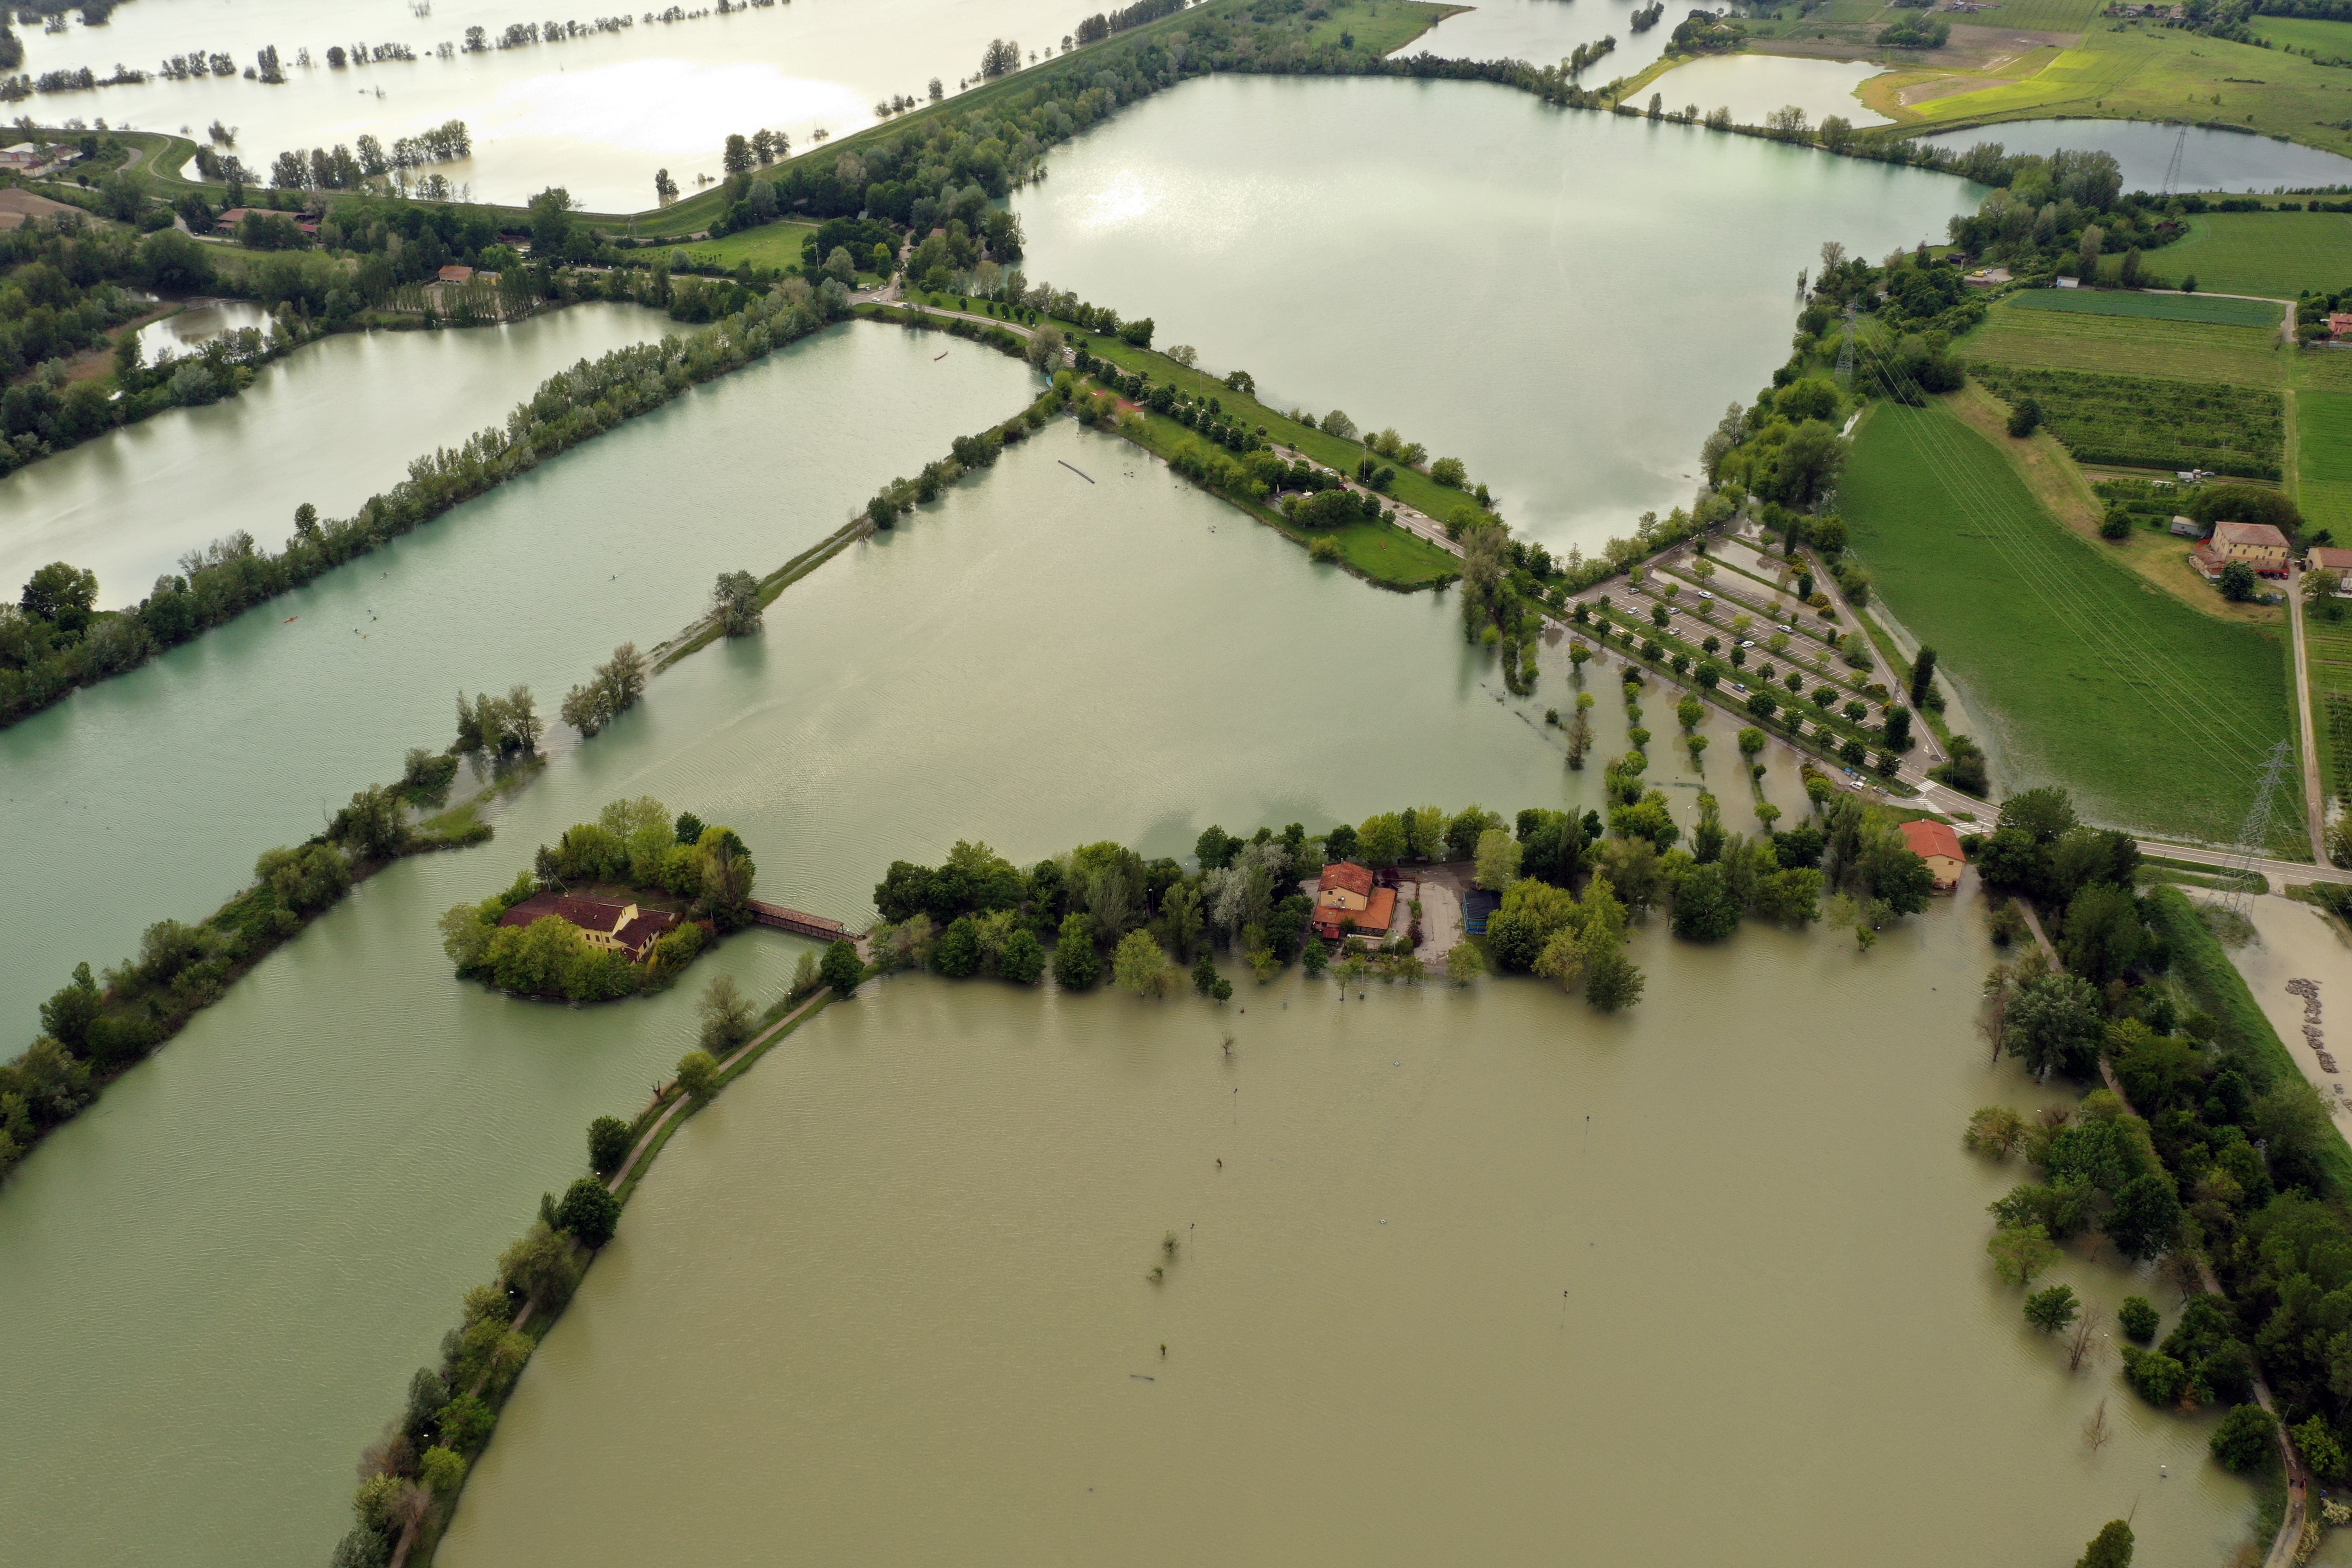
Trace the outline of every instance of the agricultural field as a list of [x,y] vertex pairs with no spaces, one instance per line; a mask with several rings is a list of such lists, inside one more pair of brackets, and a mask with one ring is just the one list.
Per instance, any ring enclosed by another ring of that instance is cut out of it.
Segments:
[[[2083,44],[2058,53],[2021,79],[1947,96],[1920,97],[1915,85],[1912,102],[1888,108],[1900,121],[1922,129],[2056,116],[2226,121],[2332,152],[2352,152],[2352,133],[2333,126],[2352,117],[2352,84],[2343,71],[2279,50],[2230,42],[2178,29],[2094,19],[2083,24]],[[1996,15],[2003,26],[2023,26],[2027,7],[2005,7]]]
[[2286,382],[2286,362],[2276,334],[2261,329],[2190,321],[2159,321],[2026,308],[2006,301],[1990,311],[1985,321],[1955,342],[1954,351],[1966,360],[2252,386],[2278,387]]
[[2292,368],[2294,384],[2309,391],[2352,393],[2352,349],[2331,348],[2305,349],[2299,353]]
[[2030,395],[2042,406],[2047,426],[2080,464],[2171,469],[2202,468],[2232,477],[2279,479],[2285,436],[2281,394],[2264,389],[1981,362],[1971,365],[1971,374],[2012,405]]
[[2329,794],[2352,805],[2352,606],[2339,611],[2343,618],[2330,622],[2311,614],[2306,616],[2305,634],[2310,667],[2309,670],[2324,785]]
[[[2352,214],[2263,212],[2195,215],[2189,219],[2189,233],[2152,256],[2170,276],[2195,275],[2200,290],[2292,299],[2306,291],[2334,291],[2352,285]],[[2337,119],[2352,118],[2352,91],[2346,92],[2344,103],[2336,105]],[[2352,73],[2336,72],[2347,77],[2347,87],[2352,87]]]
[[2068,313],[2274,329],[2281,323],[2284,307],[2265,300],[2220,297],[2204,294],[2154,293],[2126,290],[2032,289],[2011,295],[2004,302],[2011,308]]
[[2352,542],[2352,393],[2306,390],[2295,394],[2298,443],[2296,502],[2310,525],[2329,530],[2337,542]]
[[[2000,452],[1940,403],[1920,410],[1882,404],[1864,419],[1840,489],[1851,539],[1892,611],[1920,640],[1935,646],[1971,704],[1994,728],[2006,765],[2003,790],[2063,783],[2094,818],[2214,843],[2228,843],[2243,817],[2261,761],[2290,727],[2286,662],[2278,634],[2201,615],[2105,558],[2043,508]],[[2298,812],[2282,809],[2278,847],[2291,851],[2301,830]]]

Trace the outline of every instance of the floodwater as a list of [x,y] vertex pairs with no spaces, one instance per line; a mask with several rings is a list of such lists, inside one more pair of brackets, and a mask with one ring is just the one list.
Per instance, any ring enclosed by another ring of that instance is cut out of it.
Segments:
[[1156,342],[1195,345],[1205,368],[1249,370],[1268,404],[1344,410],[1366,431],[1391,426],[1437,454],[1461,457],[1523,537],[1587,551],[1692,497],[1700,444],[1732,400],[1748,401],[1787,353],[1800,301],[1795,282],[1832,237],[1865,256],[1943,237],[1950,216],[1973,209],[1983,192],[1962,181],[1695,127],[1549,108],[1524,94],[1478,83],[1216,77],[1161,93],[1054,153],[1047,181],[1015,195],[1028,238],[1028,273],[1157,324]]
[[[307,500],[327,516],[345,516],[404,477],[409,462],[502,421],[551,374],[615,348],[684,331],[660,311],[635,305],[593,303],[547,312],[510,324],[459,330],[332,334],[265,367],[244,395],[201,407],[174,409],[84,444],[0,479],[0,586],[14,587],[44,563],[63,559],[98,573],[101,607],[135,605],[185,552],[241,530],[274,552],[291,534],[294,509]],[[182,354],[219,331],[268,326],[268,313],[245,301],[217,301],[152,323],[141,334],[151,360],[166,345]]]
[[1744,54],[1698,58],[1654,81],[1650,90],[1663,94],[1670,108],[1696,102],[1703,113],[1719,107],[1727,107],[1736,124],[1763,125],[1769,114],[1789,106],[1802,109],[1812,124],[1837,114],[1857,126],[1885,125],[1892,121],[1864,104],[1854,94],[1862,82],[1885,71],[1879,63]]
[[[0,1319],[9,1325],[16,1412],[0,1433],[0,1565],[314,1563],[346,1526],[352,1460],[541,1194],[578,1174],[586,1121],[633,1110],[691,1041],[694,990],[596,1010],[506,1002],[451,978],[434,926],[443,909],[507,885],[541,843],[613,798],[646,793],[740,830],[759,861],[761,896],[856,921],[890,859],[939,859],[957,838],[984,837],[1021,863],[1106,837],[1181,856],[1205,825],[1328,824],[1411,804],[1598,805],[1600,757],[1624,746],[1622,700],[1601,680],[1595,763],[1570,774],[1540,712],[1573,700],[1555,651],[1532,700],[1506,700],[1487,656],[1461,643],[1453,597],[1375,592],[1145,462],[1126,444],[1063,423],[906,524],[799,584],[769,610],[763,636],[703,651],[655,682],[643,707],[563,757],[501,814],[492,845],[399,864],[371,880],[35,1152],[0,1192]],[[823,357],[706,387],[695,426],[650,433],[673,460],[656,472],[625,430],[458,512],[396,575],[425,572],[446,603],[404,592],[400,603],[430,624],[402,650],[478,637],[499,607],[454,594],[451,578],[520,582],[598,622],[549,662],[561,679],[614,630],[614,598],[474,550],[552,514],[585,543],[523,537],[506,547],[650,572],[654,556],[682,555],[681,594],[731,557],[696,535],[761,502],[912,468],[852,435],[936,418],[931,396],[892,365],[897,335],[866,327],[814,345],[814,354],[875,354],[872,376]],[[315,821],[286,803],[375,774],[408,727],[440,734],[447,676],[420,676],[420,715],[404,717],[408,689],[326,655],[181,673],[121,698],[178,768],[141,773],[98,743],[79,752],[81,789],[115,816],[80,819],[44,799],[20,809],[81,850],[10,858],[20,901],[69,878],[106,909],[105,955],[152,915],[196,903],[189,880],[234,876],[256,850]],[[761,999],[779,994],[801,944],[758,931],[730,941],[718,959]],[[1710,721],[1712,778],[1733,826],[1750,826],[1728,720]],[[35,960],[9,968],[18,1020],[71,960],[42,929]],[[277,686],[284,722],[205,737]],[[1661,756],[1657,773],[1687,823],[1697,776]],[[1803,798],[1784,756],[1764,787],[1787,810]],[[939,395],[954,408],[987,402],[992,380]],[[761,418],[770,445],[748,475],[726,459],[756,447]],[[551,637],[567,624],[553,613],[517,629]],[[831,467],[792,468],[804,446]]]
[[[820,127],[837,137],[873,123],[872,105],[899,94],[921,97],[933,76],[950,91],[976,70],[991,38],[1013,37],[1029,52],[1059,46],[1078,17],[1069,5],[1041,0],[796,0],[668,24],[646,19],[665,7],[633,8],[636,26],[562,43],[462,53],[467,28],[480,26],[495,40],[512,24],[594,20],[598,8],[511,5],[498,0],[451,0],[413,7],[406,0],[135,0],[99,29],[75,24],[62,36],[20,26],[28,73],[88,66],[104,77],[115,62],[152,72],[165,58],[195,50],[230,53],[242,70],[265,45],[278,47],[289,80],[282,85],[211,77],[41,96],[39,115],[47,124],[72,116],[202,137],[215,118],[238,132],[235,149],[248,167],[266,171],[278,153],[377,136],[385,145],[456,117],[468,124],[475,155],[438,170],[478,200],[518,204],[545,185],[562,185],[592,210],[624,212],[651,207],[655,170],[665,167],[688,195],[698,174],[719,177],[724,137],[769,127],[804,149]],[[325,64],[328,46],[407,44],[418,58],[335,69]],[[432,55],[444,41],[459,50],[448,60]]]
[[181,356],[224,333],[250,328],[267,332],[272,320],[268,308],[249,300],[207,299],[190,301],[185,309],[141,327],[139,333],[143,356],[152,363],[168,352]]
[[[2068,1562],[2105,1520],[2132,1515],[2142,1568],[2211,1568],[2247,1531],[2250,1492],[2207,1459],[2210,1424],[2149,1409],[2124,1388],[2115,1359],[2070,1376],[2057,1344],[2030,1330],[1981,1253],[1985,1205],[2021,1173],[1962,1153],[1957,1131],[1977,1104],[2048,1100],[2012,1066],[1989,1068],[1971,1027],[1972,981],[1991,955],[1967,905],[1941,907],[1864,956],[1844,940],[1752,928],[1710,949],[1637,936],[1650,991],[1632,1015],[1608,1020],[1533,980],[1339,997],[1328,984],[1244,984],[1233,1005],[1053,996],[919,978],[886,981],[788,1041],[673,1141],[582,1291],[527,1372],[436,1560],[454,1568],[546,1561],[579,1564],[1360,1563],[1906,1564],[1932,1568]],[[2179,1299],[2147,1277],[2074,1255],[2054,1273],[2103,1310],[2142,1289],[2170,1311]],[[2103,1402],[2116,1441],[2094,1455],[2079,1435]]]
[[1644,33],[1633,33],[1629,23],[1636,0],[1605,0],[1565,3],[1561,0],[1484,0],[1479,4],[1444,19],[1419,38],[1393,53],[1405,58],[1426,52],[1444,58],[1517,59],[1540,67],[1556,64],[1570,56],[1575,47],[1613,37],[1615,47],[1579,79],[1596,89],[1614,78],[1633,76],[1660,57],[1671,38],[1675,20],[1667,18]]
[[[720,571],[769,571],[839,527],[884,482],[944,453],[953,438],[1014,412],[1035,392],[1034,374],[1015,361],[961,344],[943,361],[934,342],[873,326],[841,325],[700,388],[192,643],[0,732],[0,816],[58,829],[13,837],[0,887],[48,910],[0,973],[0,1017],[13,1039],[30,1037],[35,1007],[83,960],[99,969],[130,952],[152,921],[200,918],[245,882],[260,850],[308,837],[355,789],[396,776],[405,748],[445,746],[454,734],[454,694],[530,685],[552,731],[561,696],[625,639],[648,648],[702,613]],[[158,548],[172,550],[234,524],[276,528],[309,489],[254,481],[269,504],[239,513],[238,476],[297,458],[295,437],[316,448],[301,461],[329,464],[352,446],[349,427],[281,397],[265,418],[223,419],[223,443],[194,453],[183,490],[212,484],[226,493],[205,522],[174,525]],[[435,366],[472,358],[456,333],[337,341],[404,368],[399,396],[427,404],[440,395]],[[130,522],[143,515],[96,475],[87,488]],[[503,395],[473,418],[447,422],[455,433],[504,416]],[[385,457],[394,476],[419,444],[404,437]],[[639,331],[660,317],[610,319]],[[61,904],[50,893],[68,884],[80,891]],[[346,491],[356,501],[383,473]]]
[[1922,142],[1961,149],[1979,142],[1999,142],[2012,153],[2049,153],[2060,149],[2108,152],[2118,160],[2126,190],[2160,191],[2176,148],[2182,150],[2182,167],[2171,188],[2181,191],[2259,192],[2352,184],[2352,158],[2263,136],[2187,127],[2161,122],[2066,119],[2006,122],[1921,137]]

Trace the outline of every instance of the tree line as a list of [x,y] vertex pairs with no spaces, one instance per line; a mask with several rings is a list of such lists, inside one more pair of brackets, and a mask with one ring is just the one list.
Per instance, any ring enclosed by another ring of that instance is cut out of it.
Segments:
[[0,1068],[0,1178],[5,1176],[47,1132],[86,1110],[110,1083],[176,1034],[256,963],[344,897],[356,883],[402,856],[488,841],[488,825],[463,818],[419,825],[411,813],[442,804],[457,771],[457,760],[419,749],[409,752],[399,781],[358,791],[307,842],[270,849],[257,858],[251,883],[202,921],[159,921],[143,931],[137,952],[97,975],[84,962],[40,1009],[40,1033],[26,1051]]
[[694,336],[621,348],[551,376],[499,426],[412,461],[407,479],[366,500],[349,519],[320,518],[309,505],[297,510],[294,535],[273,555],[241,532],[182,563],[182,573],[163,575],[138,605],[122,611],[94,611],[95,579],[72,612],[58,619],[0,607],[0,721],[14,722],[83,686],[137,667],[153,655],[331,571],[623,421],[665,404],[689,387],[742,365],[847,313],[845,294],[836,287],[813,291],[796,279],[761,295],[746,294],[739,309]]

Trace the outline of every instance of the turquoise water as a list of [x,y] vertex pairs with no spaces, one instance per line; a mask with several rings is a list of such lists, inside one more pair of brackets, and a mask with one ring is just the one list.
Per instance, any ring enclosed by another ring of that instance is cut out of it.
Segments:
[[[200,918],[245,882],[260,850],[307,837],[358,787],[397,776],[404,748],[446,746],[454,734],[454,694],[531,685],[551,728],[562,694],[624,639],[649,647],[701,613],[719,571],[768,571],[840,526],[882,481],[944,453],[953,437],[1019,408],[1034,393],[1031,374],[1013,360],[965,347],[936,362],[937,346],[883,328],[842,325],[699,389],[308,586],[0,734],[0,814],[57,829],[16,837],[0,872],[7,895],[49,908],[0,978],[0,1013],[13,1049],[34,1032],[34,1009],[82,960],[102,968],[132,950],[143,927],[163,917]],[[299,404],[228,424],[205,460],[222,476],[264,463],[287,436],[318,434]],[[435,395],[434,358],[410,359],[409,396]],[[61,885],[79,889],[63,904],[47,893]]]
[[1029,240],[1028,273],[1157,324],[1156,342],[1195,345],[1205,368],[1250,371],[1265,402],[1321,414],[1339,406],[1366,431],[1391,425],[1488,483],[1517,531],[1561,552],[1629,532],[1642,512],[1689,502],[1700,443],[1732,400],[1748,401],[1789,353],[1799,270],[1816,267],[1824,239],[1868,256],[1943,236],[1949,216],[1974,208],[1982,192],[1956,179],[1685,126],[1549,108],[1523,94],[1477,83],[1216,77],[1156,96],[1055,153],[1046,181],[1015,195]]

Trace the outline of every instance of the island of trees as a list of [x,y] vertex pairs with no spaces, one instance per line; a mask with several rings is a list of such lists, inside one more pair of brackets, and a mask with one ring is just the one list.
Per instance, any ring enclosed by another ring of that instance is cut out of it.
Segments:
[[646,796],[612,802],[595,822],[573,825],[553,846],[540,846],[533,869],[520,873],[509,889],[480,902],[452,906],[439,922],[445,948],[460,976],[480,979],[513,994],[581,1002],[614,1000],[644,990],[666,988],[709,942],[750,922],[749,900],[757,868],[733,829],[704,823],[690,812],[673,816],[659,800]]

